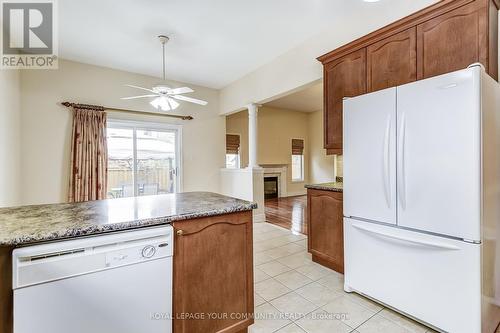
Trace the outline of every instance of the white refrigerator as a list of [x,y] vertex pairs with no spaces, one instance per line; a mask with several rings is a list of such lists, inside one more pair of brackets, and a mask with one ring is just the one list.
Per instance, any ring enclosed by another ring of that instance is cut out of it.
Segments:
[[363,294],[440,331],[456,333],[493,333],[500,320],[500,187],[500,85],[486,74],[480,65],[472,65],[468,69],[344,100],[344,211],[345,291]]

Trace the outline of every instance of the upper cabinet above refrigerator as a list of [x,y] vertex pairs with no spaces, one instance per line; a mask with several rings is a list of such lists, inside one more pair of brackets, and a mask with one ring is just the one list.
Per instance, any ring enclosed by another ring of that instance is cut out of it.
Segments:
[[351,217],[377,221],[396,225],[396,127],[397,123],[396,112],[396,88],[388,89],[350,99],[344,100],[344,215]]
[[397,171],[398,195],[398,225],[404,227],[460,238],[476,241],[480,240],[480,225],[472,222],[480,220],[481,180],[481,70],[479,66],[468,69],[397,87],[398,145],[397,155],[398,159]]
[[498,70],[498,18],[499,0],[445,0],[436,2],[432,5],[336,49],[318,58],[324,69],[324,147],[328,154],[342,154],[342,99],[388,88],[462,69],[473,63],[480,62],[485,68],[487,74],[496,79]]

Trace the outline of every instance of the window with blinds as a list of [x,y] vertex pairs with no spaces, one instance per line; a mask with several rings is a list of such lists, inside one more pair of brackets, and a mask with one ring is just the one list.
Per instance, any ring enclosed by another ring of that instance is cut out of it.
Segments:
[[300,182],[304,181],[304,139],[292,139],[292,156],[291,154],[292,160],[292,182]]
[[234,134],[226,134],[226,168],[240,168],[240,135]]

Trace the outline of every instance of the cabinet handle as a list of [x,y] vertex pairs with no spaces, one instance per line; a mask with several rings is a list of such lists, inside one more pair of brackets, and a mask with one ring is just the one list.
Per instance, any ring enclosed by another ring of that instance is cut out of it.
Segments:
[[177,230],[177,232],[176,232],[178,236],[182,236],[184,233],[184,231],[182,230]]

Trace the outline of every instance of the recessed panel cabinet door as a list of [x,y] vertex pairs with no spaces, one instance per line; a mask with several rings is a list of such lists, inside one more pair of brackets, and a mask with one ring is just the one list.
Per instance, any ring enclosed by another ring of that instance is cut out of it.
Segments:
[[384,39],[367,47],[367,91],[371,92],[415,81],[416,77],[417,64],[416,57],[416,28],[414,27],[407,30]]
[[253,323],[254,300],[253,291],[253,269],[252,212],[244,212],[185,221],[174,222],[173,226],[176,236],[174,243],[174,288],[173,292],[174,326],[174,333],[198,333],[217,332],[232,333],[242,331]]
[[480,62],[488,69],[488,11],[485,1],[474,1],[474,2],[437,17],[417,26],[417,75],[419,80],[446,73],[466,68],[473,63]]
[[342,154],[342,119],[343,97],[352,97],[366,93],[366,49],[361,49],[329,63],[324,66],[324,87],[325,93],[324,122],[324,147],[328,149],[328,153]]
[[342,273],[344,272],[343,230],[343,193],[336,192],[308,189],[308,250],[313,256],[313,260]]

